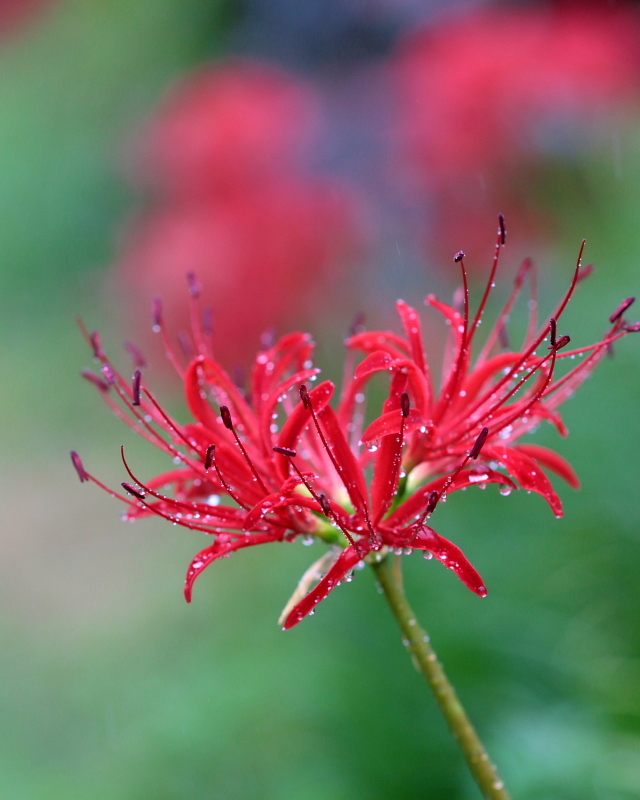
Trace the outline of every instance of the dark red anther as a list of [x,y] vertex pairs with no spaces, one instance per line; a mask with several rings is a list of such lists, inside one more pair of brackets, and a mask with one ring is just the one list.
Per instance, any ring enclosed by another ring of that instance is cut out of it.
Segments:
[[333,516],[333,512],[330,503],[328,499],[324,493],[318,493],[317,497],[322,509],[323,513],[327,516]]
[[453,259],[455,263],[459,263],[465,257],[465,253],[463,251],[459,251],[455,254],[454,259]]
[[477,438],[475,443],[472,449],[469,454],[469,458],[473,459],[473,460],[477,459],[486,441],[489,431],[488,427],[484,427],[481,432]]
[[153,301],[153,331],[159,331],[162,326],[163,321],[162,306],[162,302],[160,297],[156,297]]
[[302,384],[299,390],[301,400],[303,404],[306,409],[311,409],[311,400],[306,385]]
[[122,486],[126,492],[135,497],[139,500],[144,500],[146,496],[146,493],[142,491],[137,489],[129,483],[125,482],[122,482]]
[[555,318],[550,318],[550,345],[549,349],[554,349],[556,346],[557,323]]
[[435,509],[440,498],[439,492],[434,490],[429,495],[428,503],[424,513],[425,518],[432,513]]
[[200,286],[196,276],[194,272],[189,272],[186,276],[188,286],[190,294],[192,298],[197,299],[200,297]]
[[203,309],[203,330],[205,334],[210,337],[212,336],[214,331],[213,318],[213,312],[212,307],[208,306]]
[[209,470],[212,467],[216,447],[215,444],[210,444],[207,448],[205,460],[205,470]]
[[87,380],[94,384],[100,391],[104,392],[108,392],[110,388],[109,384],[99,376],[89,370],[83,370],[81,374]]
[[220,408],[220,413],[224,426],[233,432],[234,428],[229,408],[223,405]]
[[499,215],[499,230],[500,244],[505,246],[506,240],[506,235],[505,220],[504,216],[501,212]]
[[557,341],[553,349],[556,352],[565,347],[571,341],[571,337],[568,335],[564,335]]
[[506,325],[502,324],[499,329],[498,337],[501,347],[505,350],[510,350],[510,345],[509,338],[507,330]]
[[407,392],[403,392],[401,395],[401,409],[402,415],[405,419],[409,416],[410,408],[410,403],[409,396]]
[[81,482],[85,482],[90,480],[89,476],[85,469],[82,461],[79,455],[76,451],[71,451],[71,460]]
[[116,380],[113,370],[109,364],[105,363],[102,367],[101,370],[105,378],[108,385],[114,385]]
[[145,369],[147,366],[147,362],[144,356],[141,351],[135,343],[130,341],[127,341],[124,346],[127,351],[130,355],[137,369]]
[[629,297],[623,302],[609,318],[610,323],[615,323],[635,301],[636,297]]
[[640,330],[640,323],[634,323],[629,325],[625,325],[624,328],[625,332],[639,332]]
[[142,374],[139,368],[134,373],[133,379],[132,390],[133,399],[132,400],[132,405],[136,406],[140,406],[141,398],[141,380]]
[[348,337],[353,337],[364,329],[365,317],[364,313],[359,312],[354,319],[349,329],[348,333]]
[[291,449],[278,446],[274,446],[272,450],[284,456],[292,458],[296,456],[297,452]]
[[90,333],[90,340],[93,350],[94,357],[99,360],[104,354],[102,347],[101,337],[98,331],[94,331]]

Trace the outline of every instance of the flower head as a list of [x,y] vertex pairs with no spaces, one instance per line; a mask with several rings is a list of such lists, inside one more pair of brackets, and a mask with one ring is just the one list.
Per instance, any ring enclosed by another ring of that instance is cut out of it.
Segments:
[[[418,312],[401,300],[396,304],[405,333],[354,330],[346,342],[348,352],[345,382],[334,406],[336,386],[328,379],[311,388],[320,371],[312,365],[313,343],[308,334],[295,332],[264,348],[255,359],[248,392],[237,384],[212,356],[211,336],[199,310],[199,288],[193,275],[189,279],[192,312],[192,354],[185,365],[166,334],[160,302],[155,305],[154,324],[183,383],[194,422],[182,424],[166,412],[144,380],[144,360],[136,348],[130,348],[137,367],[130,382],[108,360],[97,333],[87,334],[102,374],[84,372],[116,414],[177,462],[173,469],[147,481],[140,479],[122,455],[129,478],[118,497],[128,505],[128,519],[155,514],[190,529],[211,534],[214,542],[195,556],[187,572],[185,595],[190,602],[194,581],[214,561],[237,550],[254,545],[312,537],[327,541],[333,549],[306,573],[283,618],[285,629],[297,624],[357,566],[387,549],[420,550],[441,560],[477,595],[487,595],[483,579],[458,547],[433,529],[429,520],[447,494],[476,485],[498,484],[505,495],[519,486],[541,494],[559,517],[563,506],[544,470],[555,472],[577,489],[579,481],[571,466],[559,454],[540,446],[520,443],[521,437],[546,419],[567,434],[557,408],[583,382],[614,342],[640,326],[627,324],[624,315],[634,298],[627,299],[610,317],[610,328],[597,344],[570,350],[570,336],[561,333],[562,316],[579,282],[591,271],[578,260],[568,291],[548,320],[538,326],[535,287],[530,300],[529,328],[522,346],[517,350],[508,345],[507,319],[528,278],[534,288],[534,266],[527,260],[519,271],[511,294],[481,347],[477,347],[478,331],[492,288],[506,234],[501,216],[493,266],[477,311],[471,313],[463,252],[454,256],[464,280],[458,309],[429,294],[425,302],[443,316],[450,329],[442,375],[437,386],[424,345]],[[367,388],[374,374],[387,374],[391,383],[381,413],[365,428]],[[80,478],[102,485],[73,452],[72,458]],[[578,356],[578,363],[559,377],[558,362]],[[366,356],[354,370],[356,351]]]

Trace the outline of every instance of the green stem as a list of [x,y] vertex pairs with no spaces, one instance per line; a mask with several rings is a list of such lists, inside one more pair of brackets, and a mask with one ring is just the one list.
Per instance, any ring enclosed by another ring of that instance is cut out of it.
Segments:
[[430,643],[428,636],[418,623],[404,592],[400,557],[388,555],[380,561],[372,565],[393,613],[399,624],[408,647],[415,659],[417,665],[428,681],[453,734],[464,754],[471,772],[487,800],[510,800],[510,796],[461,703],[454,688],[448,679]]

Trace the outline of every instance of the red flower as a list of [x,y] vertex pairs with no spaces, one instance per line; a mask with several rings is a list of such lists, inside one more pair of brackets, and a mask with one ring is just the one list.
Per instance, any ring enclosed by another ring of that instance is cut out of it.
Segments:
[[[218,354],[231,363],[248,364],[262,333],[270,327],[287,325],[309,313],[314,293],[328,281],[337,280],[360,258],[365,236],[360,202],[343,182],[312,174],[302,165],[321,120],[317,97],[309,86],[277,68],[246,60],[234,59],[192,74],[175,88],[158,112],[141,142],[143,179],[154,190],[155,198],[132,222],[119,259],[118,277],[125,284],[124,295],[138,300],[159,293],[166,297],[166,315],[181,326],[188,325],[188,309],[181,290],[184,273],[194,271],[201,277],[211,295]],[[243,297],[244,323],[239,331],[235,298]]]
[[399,95],[397,134],[406,157],[405,181],[432,194],[433,204],[439,211],[436,242],[451,239],[450,220],[481,237],[496,206],[520,207],[519,227],[539,227],[539,220],[519,187],[532,183],[516,179],[528,170],[539,171],[541,160],[591,145],[611,130],[611,117],[637,105],[640,82],[640,15],[633,4],[574,2],[555,4],[490,4],[467,13],[451,15],[406,36],[391,64]]
[[[451,330],[440,387],[436,388],[422,338],[419,314],[401,300],[397,305],[405,335],[388,331],[354,332],[348,340],[346,378],[335,409],[331,404],[336,388],[330,380],[308,389],[320,371],[312,366],[313,342],[305,333],[292,333],[258,354],[252,372],[250,394],[244,392],[212,356],[208,326],[201,324],[196,280],[190,275],[194,355],[185,367],[168,339],[158,303],[154,323],[185,386],[187,402],[196,421],[183,425],[165,411],[142,378],[143,357],[132,347],[137,368],[131,383],[110,363],[95,332],[89,338],[103,374],[85,373],[117,415],[175,460],[175,468],[146,482],[137,476],[122,455],[131,482],[123,483],[129,519],[154,514],[214,537],[213,543],[194,558],[187,573],[185,595],[190,601],[194,580],[217,559],[245,547],[301,537],[317,537],[335,546],[334,552],[310,569],[283,621],[286,629],[298,623],[367,557],[386,548],[421,550],[439,559],[480,597],[488,592],[481,577],[458,547],[437,533],[428,523],[439,502],[455,491],[476,485],[499,484],[505,494],[518,486],[540,493],[559,517],[563,506],[544,470],[554,471],[576,488],[580,484],[572,468],[557,452],[518,441],[545,419],[566,433],[557,408],[586,378],[613,342],[640,327],[627,324],[623,315],[634,299],[627,300],[610,318],[611,326],[603,339],[594,345],[568,351],[569,336],[559,334],[558,325],[579,281],[591,270],[581,267],[582,250],[569,289],[551,318],[539,328],[535,293],[531,300],[529,328],[522,348],[513,351],[507,342],[507,317],[534,269],[529,261],[522,266],[511,295],[479,352],[475,339],[493,284],[504,239],[504,224],[501,217],[494,264],[477,313],[470,312],[463,253],[457,255],[464,283],[459,310],[429,295],[425,302],[443,315]],[[369,380],[380,371],[390,376],[390,390],[380,415],[364,430],[366,393]],[[562,377],[555,376],[558,361],[585,356]],[[81,479],[102,483],[86,471],[76,452],[71,455]],[[367,355],[353,371],[353,350]]]

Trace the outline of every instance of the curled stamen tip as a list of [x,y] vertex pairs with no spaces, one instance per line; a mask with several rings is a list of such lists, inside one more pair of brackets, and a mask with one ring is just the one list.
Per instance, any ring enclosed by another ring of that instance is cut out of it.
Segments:
[[134,374],[133,378],[132,393],[133,394],[132,405],[136,406],[140,406],[141,400],[141,380],[142,374],[140,370],[141,369],[137,369]]
[[107,382],[94,373],[89,370],[83,370],[81,374],[83,378],[84,378],[94,384],[100,391],[105,392],[109,392],[111,386]]
[[472,449],[469,454],[469,457],[474,460],[477,459],[486,441],[489,431],[489,430],[486,426],[481,432],[477,438],[475,443]]
[[505,220],[504,216],[501,212],[499,215],[499,228],[498,232],[500,237],[500,244],[505,246],[506,240],[506,233]]
[[220,406],[220,413],[224,426],[228,429],[233,431],[234,429],[232,420],[230,412],[228,407],[223,405],[224,406]]
[[101,337],[98,331],[92,331],[89,336],[95,359],[100,359],[104,354],[102,347]]
[[406,419],[409,415],[410,409],[410,405],[409,396],[407,392],[403,392],[401,395],[401,408],[402,416]]
[[307,388],[304,384],[300,386],[299,392],[301,400],[303,404],[306,409],[311,409],[311,401],[309,393]]
[[71,451],[70,455],[74,467],[76,471],[81,482],[85,482],[90,480],[89,476],[84,467],[82,460],[79,455],[76,451]]
[[122,482],[122,486],[126,492],[135,497],[139,500],[144,500],[146,496],[146,493],[142,491],[137,489],[129,483],[125,482]]
[[297,451],[292,449],[278,446],[274,446],[272,449],[277,453],[291,458],[297,456]]
[[639,332],[640,330],[640,322],[638,323],[634,323],[629,325],[625,325],[624,328],[625,332]]
[[564,335],[556,342],[553,348],[555,352],[556,352],[566,346],[571,341],[571,337],[568,335]]
[[430,515],[435,509],[437,505],[440,498],[440,493],[435,490],[430,493],[427,506],[425,512],[425,516]]
[[330,503],[326,495],[322,493],[318,493],[318,500],[322,508],[324,514],[328,516],[332,516],[332,511]]
[[465,258],[465,254],[463,251],[459,251],[454,255],[454,259],[453,259],[455,263],[459,263],[463,259]]
[[194,272],[190,272],[186,274],[186,278],[190,294],[192,298],[197,299],[200,297],[200,293],[201,291],[199,283],[196,276]]
[[131,341],[127,341],[124,346],[127,351],[130,355],[133,361],[135,366],[140,369],[143,369],[147,367],[147,362],[139,347],[135,343]]
[[210,444],[207,449],[205,460],[205,470],[209,470],[212,466],[216,448],[215,444]]
[[616,310],[609,318],[610,323],[614,323],[622,317],[625,312],[635,301],[636,297],[630,297],[621,303],[621,304]]

